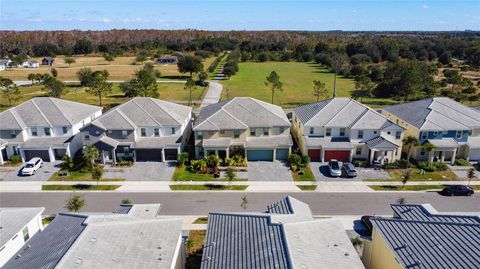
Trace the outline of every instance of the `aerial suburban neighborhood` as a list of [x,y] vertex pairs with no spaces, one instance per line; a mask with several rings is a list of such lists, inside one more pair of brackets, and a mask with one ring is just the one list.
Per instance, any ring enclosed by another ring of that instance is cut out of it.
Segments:
[[421,269],[480,268],[480,20],[480,3],[468,0],[448,1],[222,1],[94,1],[64,1],[2,0],[0,11],[0,269],[100,268],[231,269]]

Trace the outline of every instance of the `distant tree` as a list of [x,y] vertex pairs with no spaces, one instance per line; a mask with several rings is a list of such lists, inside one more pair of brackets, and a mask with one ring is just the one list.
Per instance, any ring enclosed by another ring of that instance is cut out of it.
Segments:
[[274,97],[275,91],[279,90],[281,91],[283,90],[282,86],[283,87],[282,83],[280,82],[280,78],[278,74],[274,71],[272,71],[269,76],[266,77],[266,81],[265,84],[266,86],[270,86],[271,94],[271,102],[273,105],[274,101]]
[[143,96],[144,97],[152,97],[156,98],[159,96],[158,89],[157,78],[157,74],[154,69],[151,65],[146,65],[141,69],[136,71],[134,77],[130,80],[126,82],[121,84],[120,87],[127,97]]
[[193,105],[192,104],[192,93],[195,88],[196,88],[195,86],[196,84],[194,80],[190,78],[188,78],[185,84],[184,89],[185,89],[189,91],[189,106]]
[[88,89],[87,87],[86,92],[99,98],[99,105],[102,106],[102,98],[112,92],[112,83],[107,82],[107,81],[109,74],[107,70],[102,70],[104,71],[96,71],[92,73],[92,80],[88,85]]
[[229,183],[229,186],[234,179],[235,181],[236,173],[235,169],[229,166],[229,168],[228,166],[225,172],[225,176]]
[[264,52],[263,52],[259,54],[257,58],[259,62],[264,62],[268,61],[268,54]]
[[364,97],[369,98],[367,97],[372,97],[372,90],[374,89],[375,85],[367,75],[363,74],[355,77],[354,81],[355,85],[355,89],[352,93],[352,97],[355,99],[359,98],[362,103]]
[[32,85],[34,85],[37,77],[37,74],[35,73],[30,73],[29,75],[28,73],[27,79],[31,81],[32,83]]
[[197,73],[203,71],[203,67],[202,60],[200,57],[192,56],[186,55],[188,56],[180,57],[180,58],[177,65],[180,73],[188,73],[190,74],[190,78],[192,78],[193,73]]
[[328,91],[326,88],[326,84],[319,80],[314,80],[313,83],[314,84],[313,89],[313,94],[316,99],[317,103],[319,101],[321,97],[327,96],[328,92]]
[[71,57],[65,57],[64,62],[65,60],[66,65],[67,63],[69,68],[73,62],[74,63],[76,62],[75,58]]
[[46,95],[52,97],[59,98],[63,96],[66,93],[65,88],[65,84],[61,81],[60,81],[53,77],[49,76],[43,82],[43,86],[44,84],[43,90],[46,91]]
[[316,45],[314,50],[316,54],[328,51],[329,48],[328,44],[323,42],[318,42],[320,43],[316,43],[318,44]]
[[200,72],[198,76],[200,81],[203,82],[206,80],[207,80],[208,76],[208,73],[206,72]]
[[427,154],[428,158],[428,163],[431,163],[431,153],[437,148],[434,145],[429,142],[426,142],[423,146],[424,149]]
[[143,51],[140,51],[137,55],[135,59],[138,62],[142,63],[147,60],[148,56],[147,52]]
[[468,185],[469,186],[470,186],[471,180],[475,178],[476,177],[476,173],[475,168],[470,168],[468,171],[467,176],[469,180]]
[[452,60],[452,56],[450,52],[446,51],[444,52],[438,57],[438,61],[442,64],[445,65],[450,64],[451,60]]
[[53,77],[56,78],[57,78],[58,74],[58,72],[55,68],[51,68],[50,72]]
[[65,207],[68,211],[77,212],[82,209],[85,205],[85,199],[83,195],[75,194],[77,193],[73,192],[66,201]]
[[406,137],[405,137],[402,142],[404,142],[402,143],[408,147],[407,152],[407,161],[409,161],[411,157],[412,148],[419,146],[420,144],[419,140],[415,137],[410,135]]
[[92,172],[95,164],[95,160],[99,157],[100,154],[99,151],[95,146],[90,144],[85,147],[83,151],[83,156],[85,160],[89,162]]
[[233,66],[231,65],[225,65],[223,69],[223,74],[228,78],[229,78],[235,74],[236,72]]
[[80,85],[83,86],[87,86],[91,83],[93,79],[92,74],[93,73],[91,69],[89,68],[81,68],[76,74],[80,82]]
[[20,89],[19,88],[11,79],[7,78],[0,77],[0,88],[2,96],[8,101],[9,105],[9,107],[12,107],[13,102],[20,99],[21,95]]
[[93,167],[91,174],[92,174],[92,179],[96,180],[97,184],[97,186],[98,186],[99,181],[103,175],[103,171],[102,167],[98,166],[94,166],[96,167]]
[[109,62],[110,62],[114,61],[115,57],[111,54],[110,53],[106,53],[104,54],[103,55],[104,59]]
[[73,49],[74,54],[87,54],[92,53],[94,49],[94,45],[92,41],[85,39],[81,39],[77,41],[76,42]]

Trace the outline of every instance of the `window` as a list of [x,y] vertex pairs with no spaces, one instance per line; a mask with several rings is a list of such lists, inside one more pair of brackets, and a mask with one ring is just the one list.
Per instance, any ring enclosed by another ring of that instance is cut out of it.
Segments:
[[222,135],[226,134],[225,133],[225,130],[221,130],[220,133]]
[[250,136],[255,136],[256,134],[256,132],[254,128],[251,128],[250,131]]
[[269,128],[263,128],[263,134],[264,136],[268,136],[269,134]]
[[345,132],[346,132],[345,128],[340,128],[340,132],[339,135],[343,137],[344,135],[345,137]]
[[442,133],[445,137],[448,133],[448,131],[443,131]]
[[310,127],[309,133],[312,134],[314,134],[314,128],[312,127]]
[[123,148],[124,153],[129,153],[129,147],[126,146],[124,147]]
[[199,139],[203,139],[203,132],[199,131],[197,132],[196,133],[196,138]]
[[174,134],[176,133],[176,128],[174,127],[171,128],[171,133]]
[[128,130],[122,130],[122,135],[121,133],[122,137],[122,138],[126,138],[128,134],[127,131]]
[[325,136],[329,137],[330,135],[331,137],[331,128],[326,128],[325,132]]
[[424,148],[421,148],[420,155],[423,156],[425,155],[425,151]]
[[233,134],[234,132],[234,138],[238,138],[240,135],[240,130],[234,130]]
[[283,134],[285,130],[285,127],[279,127],[279,134]]
[[141,135],[142,137],[146,137],[146,129],[145,128],[141,128]]
[[64,126],[63,125],[62,130],[63,134],[67,134],[68,130],[68,127]]
[[433,134],[435,136],[439,135],[438,134],[438,131],[434,131]]
[[29,237],[29,233],[28,226],[23,229],[23,234],[24,242],[29,241],[27,240],[31,237]]
[[421,132],[421,139],[423,140],[427,139],[427,132]]
[[357,137],[358,139],[362,139],[363,137],[363,130],[358,130]]
[[15,130],[11,130],[10,132],[10,136],[11,138],[15,138],[16,136],[16,131]]
[[84,138],[86,140],[90,140],[90,135],[87,133],[85,133]]
[[462,137],[462,131],[457,131],[456,134],[456,138],[458,139]]
[[51,136],[51,129],[47,127],[48,128],[44,128],[45,136]]
[[154,128],[154,136],[158,137],[160,134],[159,133],[159,129],[158,128]]
[[400,139],[401,137],[401,131],[397,131],[395,135],[395,137],[396,139]]
[[376,129],[375,131],[373,131],[374,134],[378,134],[377,133]]
[[361,155],[362,153],[362,147],[356,147],[356,151],[355,154],[357,155]]
[[31,128],[32,137],[33,136],[38,136],[37,128]]
[[469,137],[470,136],[474,133],[473,132],[471,129],[468,133]]

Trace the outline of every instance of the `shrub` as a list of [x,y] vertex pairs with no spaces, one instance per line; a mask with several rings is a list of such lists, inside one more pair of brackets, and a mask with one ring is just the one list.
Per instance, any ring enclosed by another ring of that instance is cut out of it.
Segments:
[[466,160],[461,158],[457,158],[455,161],[455,165],[462,166],[470,166],[470,163]]
[[100,180],[103,175],[103,168],[100,166],[95,166],[92,170],[92,178],[97,181]]
[[353,159],[352,162],[354,166],[359,167],[364,167],[368,164],[368,160],[364,159]]
[[311,160],[309,156],[308,155],[304,155],[303,157],[302,155],[302,163],[305,165],[309,164]]
[[179,167],[183,167],[188,160],[189,158],[189,154],[186,152],[182,152],[184,153],[180,153],[177,157],[177,164]]
[[219,157],[215,155],[210,155],[205,158],[206,167],[207,166],[209,168],[217,168],[219,166],[220,162],[220,157]]
[[226,179],[230,182],[234,180],[236,176],[236,172],[234,168],[230,167],[229,166],[226,170],[225,175]]
[[119,166],[132,166],[133,164],[133,159],[131,158],[119,157],[118,156],[116,165]]
[[199,160],[193,160],[189,163],[191,164],[190,167],[191,172],[205,172],[207,167],[205,159],[201,159]]
[[62,170],[72,171],[73,167],[74,167],[73,160],[70,156],[65,155],[62,159],[63,162],[61,166]]
[[448,168],[447,164],[446,164],[442,162],[436,162],[438,163],[434,163],[434,167],[435,166],[437,171],[444,171],[448,169]]
[[11,160],[10,160],[12,164],[17,164],[21,163],[22,159],[21,161],[21,156],[17,154],[14,154],[11,158]]
[[247,161],[244,156],[240,155],[241,154],[236,154],[230,158],[226,158],[225,161],[226,166],[241,167],[245,167],[248,165]]
[[387,169],[405,169],[410,168],[411,164],[406,160],[398,160],[392,163],[388,163],[384,165],[384,168]]

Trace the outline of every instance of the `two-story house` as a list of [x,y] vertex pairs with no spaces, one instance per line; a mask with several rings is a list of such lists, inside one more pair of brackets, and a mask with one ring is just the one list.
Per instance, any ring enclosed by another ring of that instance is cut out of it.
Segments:
[[217,155],[224,158],[238,154],[242,154],[250,161],[258,161],[262,160],[267,161],[288,159],[287,158],[293,144],[290,133],[290,123],[282,108],[250,97],[235,97],[235,98],[207,106],[202,109],[194,125],[195,147],[196,157],[199,158],[209,155]]
[[352,159],[367,159],[372,163],[377,162],[382,164],[386,162],[392,162],[401,158],[401,149],[404,129],[374,110],[350,98],[334,98],[293,108],[292,119],[292,132],[303,155],[308,155],[312,161],[328,161],[332,159],[343,161],[352,161]]
[[40,157],[43,161],[48,162],[56,160],[61,160],[65,155],[73,157],[77,150],[81,148],[82,144],[81,136],[77,136],[80,128],[94,120],[102,114],[102,108],[95,106],[54,98],[46,97],[36,97],[14,107],[0,113],[0,138],[3,142],[1,147],[0,162],[10,159],[15,154],[19,154],[24,162],[29,160],[34,157]]
[[129,159],[136,161],[158,161],[175,160],[177,156],[184,148],[191,132],[192,110],[190,107],[152,98],[136,97],[110,110],[87,126],[82,129],[83,145],[92,144],[101,151],[100,158],[103,163],[116,163],[118,158]]
[[[453,163],[457,156],[469,160],[480,160],[480,111],[473,109],[446,97],[435,97],[382,108],[382,113],[390,119],[406,129],[406,135],[410,135],[419,139],[421,145],[412,151],[412,157],[418,159],[429,159],[432,161],[449,161]],[[422,145],[428,142],[435,146],[435,150],[428,156]]]

